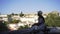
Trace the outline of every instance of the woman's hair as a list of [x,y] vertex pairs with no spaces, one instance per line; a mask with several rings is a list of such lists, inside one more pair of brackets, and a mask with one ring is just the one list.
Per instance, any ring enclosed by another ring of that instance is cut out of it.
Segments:
[[42,15],[42,11],[38,11],[38,16],[41,16]]

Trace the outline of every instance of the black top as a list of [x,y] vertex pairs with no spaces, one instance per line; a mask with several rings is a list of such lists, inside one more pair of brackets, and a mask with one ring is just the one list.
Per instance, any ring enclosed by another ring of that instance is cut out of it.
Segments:
[[39,16],[41,17],[38,17],[38,21],[39,25],[42,24],[44,24],[45,21],[43,16]]

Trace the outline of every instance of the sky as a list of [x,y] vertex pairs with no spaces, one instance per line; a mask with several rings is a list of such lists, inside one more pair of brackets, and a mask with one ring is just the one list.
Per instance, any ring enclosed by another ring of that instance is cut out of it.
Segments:
[[0,13],[2,14],[6,14],[17,13],[17,14],[21,13],[21,11],[24,13],[38,13],[36,12],[40,10],[44,13],[48,13],[52,11],[58,11],[59,13],[60,9],[60,0],[0,0]]

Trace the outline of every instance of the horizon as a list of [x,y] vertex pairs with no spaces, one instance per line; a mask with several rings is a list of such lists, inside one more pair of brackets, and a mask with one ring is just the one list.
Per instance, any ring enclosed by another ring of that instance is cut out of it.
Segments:
[[0,0],[0,10],[1,8],[0,13],[3,14],[9,14],[13,13],[17,14],[21,13],[21,11],[24,13],[38,13],[36,12],[40,10],[44,13],[48,13],[53,11],[57,11],[60,12],[60,0]]

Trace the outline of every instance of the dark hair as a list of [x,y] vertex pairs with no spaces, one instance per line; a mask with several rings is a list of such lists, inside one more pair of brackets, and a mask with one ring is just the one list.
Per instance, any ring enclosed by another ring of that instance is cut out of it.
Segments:
[[42,11],[38,11],[38,16],[42,15]]

